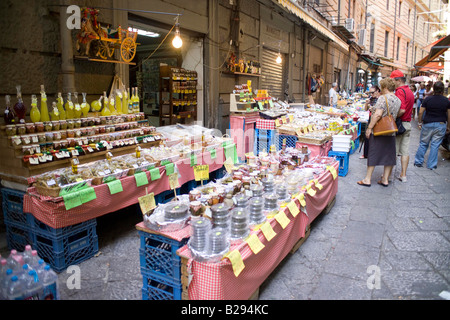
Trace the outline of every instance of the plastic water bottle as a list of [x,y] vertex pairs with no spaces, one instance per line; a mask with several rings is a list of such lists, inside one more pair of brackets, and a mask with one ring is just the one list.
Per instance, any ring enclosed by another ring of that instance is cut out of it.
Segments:
[[13,275],[13,271],[12,269],[8,269],[3,273],[1,274],[0,281],[0,295],[2,299],[7,299],[7,289]]
[[13,276],[12,276],[9,282],[6,292],[6,298],[9,300],[24,300],[25,286],[24,282],[20,281],[18,277],[15,275]]
[[38,276],[35,270],[30,270],[27,275],[25,279],[25,300],[40,300],[43,296],[43,288],[42,284],[39,280]]
[[17,254],[17,250],[13,249],[12,249],[8,258],[7,259],[7,269],[13,269],[11,270],[19,269],[20,267],[19,263],[15,258],[15,257]]
[[41,281],[43,288],[43,295],[42,299],[45,300],[59,300],[58,275],[49,267],[51,266],[47,265],[46,265],[39,280]]
[[29,264],[30,264],[31,261],[33,257],[32,254],[32,250],[31,245],[26,245],[25,248],[24,252],[22,254],[24,261],[24,263]]
[[37,264],[32,265],[31,268],[37,272],[39,278],[40,276],[41,278],[41,273],[43,272],[46,265],[44,260],[43,259],[39,259],[37,263]]

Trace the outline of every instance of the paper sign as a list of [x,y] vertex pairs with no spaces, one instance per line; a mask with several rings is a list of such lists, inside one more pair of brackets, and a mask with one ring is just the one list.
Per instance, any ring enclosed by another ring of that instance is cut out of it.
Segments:
[[328,166],[327,169],[332,175],[334,180],[335,178],[336,180],[337,175],[336,170],[333,166]]
[[294,119],[294,116],[293,115],[289,115],[289,119],[291,123]]
[[193,167],[193,166],[197,165],[197,155],[193,154],[190,157],[190,166]]
[[178,173],[172,173],[174,174],[169,175],[169,185],[171,190],[173,190],[179,188],[180,186],[178,178]]
[[294,201],[292,201],[288,203],[287,206],[289,210],[293,217],[296,217],[300,211],[297,205]]
[[233,164],[234,164],[238,162],[237,155],[236,144],[232,143],[234,144],[226,144],[228,145],[224,146],[225,158],[228,159],[232,158]]
[[80,193],[78,192],[72,192],[74,193],[70,193],[63,195],[64,204],[67,211],[71,209],[82,205],[83,204],[81,200]]
[[269,241],[273,238],[276,234],[271,226],[269,221],[266,221],[261,227],[261,231],[262,231],[266,239]]
[[139,204],[143,215],[145,215],[151,211],[152,209],[156,208],[155,198],[154,197],[154,193],[151,193],[139,198],[138,197]]
[[229,259],[232,265],[233,271],[236,277],[240,276],[239,275],[245,267],[242,257],[239,251],[238,250],[234,250],[225,255],[225,257]]
[[321,190],[323,189],[323,185],[320,184],[317,178],[316,180],[315,178],[314,182],[317,189]]
[[301,193],[296,197],[299,201],[301,206],[304,207],[306,206],[306,202],[305,200],[304,195],[305,194]]
[[264,108],[262,103],[260,102],[262,101],[258,101],[258,108],[261,110],[265,109]]
[[315,197],[316,191],[313,189],[312,189],[311,185],[308,185],[306,188],[308,194],[313,197],[314,195]]
[[265,246],[260,240],[258,236],[254,233],[248,237],[246,241],[253,253],[256,254],[262,250]]
[[275,119],[275,125],[276,127],[280,126],[280,124],[279,119]]
[[116,180],[112,181],[107,183],[107,184],[109,188],[110,192],[111,195],[122,192],[123,190],[122,184],[120,180]]
[[139,172],[134,175],[135,177],[136,182],[136,186],[139,187],[145,185],[149,183],[148,180],[147,176],[145,172]]
[[97,198],[96,195],[95,191],[93,187],[90,187],[79,191],[82,203],[86,203],[96,199]]
[[279,224],[280,224],[283,229],[285,229],[287,225],[288,225],[290,221],[289,219],[284,212],[285,211],[280,211],[276,216],[275,214],[275,218]]
[[227,172],[227,173],[231,173],[233,170],[234,165],[232,159],[230,158],[228,159],[224,162],[224,164],[225,168]]
[[151,179],[151,181],[154,181],[160,179],[160,173],[159,168],[154,168],[149,170]]
[[272,100],[269,100],[270,109],[271,108],[275,107],[274,106],[274,104]]
[[198,165],[193,167],[194,171],[195,182],[196,181],[209,180],[209,165]]

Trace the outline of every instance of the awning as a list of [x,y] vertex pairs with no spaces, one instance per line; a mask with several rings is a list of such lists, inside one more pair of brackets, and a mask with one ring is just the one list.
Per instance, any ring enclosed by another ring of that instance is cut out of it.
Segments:
[[382,68],[383,64],[380,63],[375,61],[375,60],[367,56],[363,55],[361,55],[361,58],[368,63],[370,64],[368,65],[377,66],[381,66]]
[[327,37],[331,40],[339,45],[347,51],[349,50],[349,45],[338,37],[337,35],[332,32],[325,26],[314,18],[312,17],[300,7],[288,0],[277,0],[278,4],[279,4],[298,17],[303,21],[307,23],[322,34]]
[[437,41],[431,48],[428,57],[428,61],[432,61],[439,57],[441,55],[448,49],[450,48],[450,35],[447,36],[442,38]]
[[426,56],[414,65],[414,66],[417,71],[428,72],[438,72],[442,71],[444,67],[442,62],[440,66],[439,63],[439,62],[434,61],[430,61],[429,63],[428,58],[430,56]]

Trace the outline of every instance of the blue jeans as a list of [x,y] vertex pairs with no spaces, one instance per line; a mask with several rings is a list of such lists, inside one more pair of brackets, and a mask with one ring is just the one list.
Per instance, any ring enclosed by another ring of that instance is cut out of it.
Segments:
[[428,147],[430,147],[430,151],[427,162],[427,169],[433,169],[437,167],[438,157],[438,150],[441,143],[445,135],[447,126],[446,123],[440,122],[434,122],[430,123],[423,124],[420,136],[420,143],[417,152],[416,152],[414,164],[419,165],[423,165],[425,155],[427,151]]

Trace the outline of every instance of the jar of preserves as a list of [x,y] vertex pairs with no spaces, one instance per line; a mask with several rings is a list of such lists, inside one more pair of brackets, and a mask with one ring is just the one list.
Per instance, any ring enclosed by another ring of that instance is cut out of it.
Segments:
[[44,121],[44,130],[45,132],[49,132],[53,130],[53,126],[51,122],[50,121],[46,121],[45,123]]
[[53,130],[55,131],[59,131],[60,129],[60,122],[58,121],[54,121],[50,122],[52,123]]
[[70,138],[74,138],[75,136],[75,131],[73,130],[69,130],[65,131],[67,132],[67,137]]
[[23,145],[22,150],[23,155],[30,155],[32,154],[31,149],[32,151],[32,146],[24,146]]
[[59,121],[60,123],[60,130],[67,130],[67,121],[65,120],[61,120]]
[[81,119],[75,119],[73,120],[74,124],[74,128],[81,128],[81,123],[82,125]]
[[74,129],[74,125],[75,125],[73,120],[71,119],[65,121],[67,121],[67,128],[70,129]]
[[20,135],[21,144],[23,145],[27,145],[31,143],[31,140],[29,136],[25,135],[21,136]]
[[65,130],[61,130],[63,131],[60,131],[61,140],[63,140],[67,139],[67,131]]
[[9,136],[13,136],[17,134],[17,130],[16,125],[7,125],[6,128],[6,135]]
[[46,142],[46,138],[45,133],[39,133],[37,134],[38,142],[41,143]]
[[61,149],[65,149],[69,147],[69,143],[67,139],[63,140],[61,140],[60,143]]
[[53,132],[47,132],[45,133],[46,141],[49,142],[53,142],[54,136]]
[[108,117],[104,116],[102,116],[101,115],[100,120],[101,125],[106,125],[107,123],[107,119],[106,118]]
[[61,135],[60,131],[57,131],[53,132],[53,139],[54,141],[58,141],[61,140]]
[[45,130],[43,122],[36,122],[35,125],[35,130],[37,133],[41,133],[45,132]]
[[17,134],[19,135],[23,135],[26,134],[26,128],[25,124],[19,124],[17,125],[16,126],[17,130]]
[[77,145],[75,139],[73,138],[67,138],[68,146],[68,147],[72,147],[73,148]]
[[94,125],[97,126],[101,125],[101,121],[99,117],[93,118],[94,120]]
[[33,123],[27,123],[25,124],[26,128],[26,132],[27,134],[31,134],[35,133],[36,129],[35,128],[35,124]]

